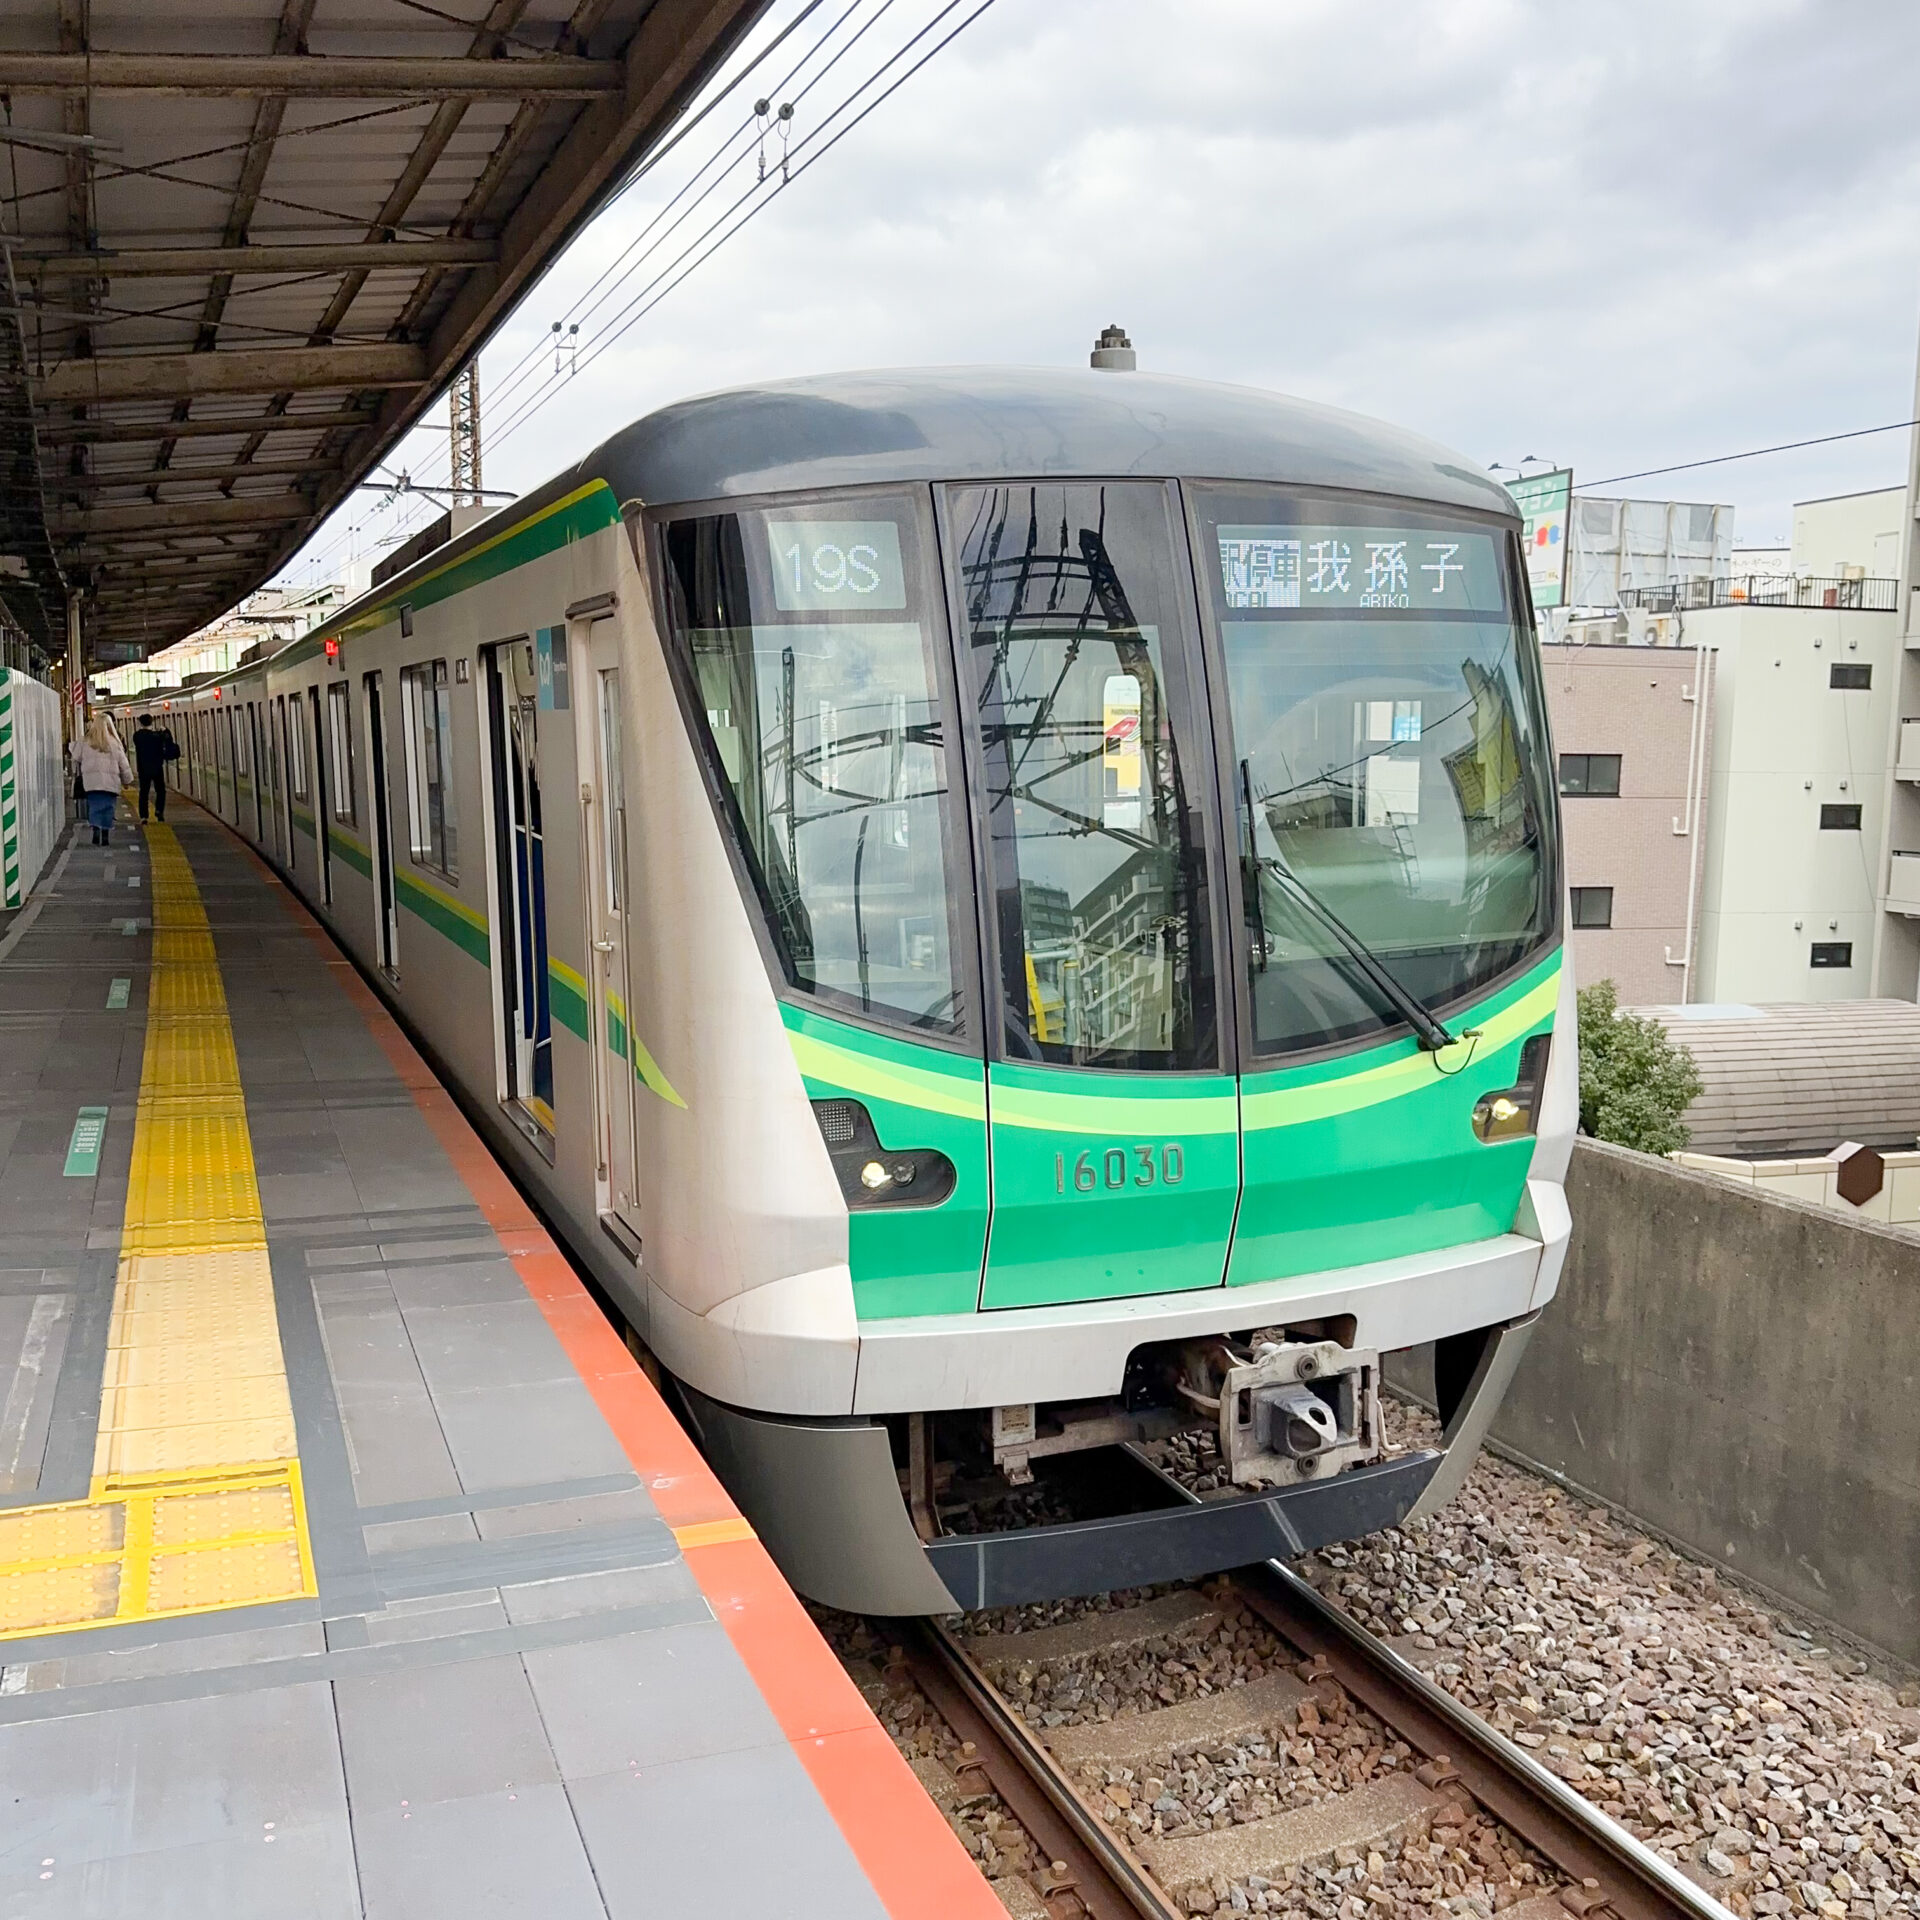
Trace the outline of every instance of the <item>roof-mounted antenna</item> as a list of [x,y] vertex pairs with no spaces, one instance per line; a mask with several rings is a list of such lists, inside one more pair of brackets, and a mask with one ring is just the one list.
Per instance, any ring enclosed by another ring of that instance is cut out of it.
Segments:
[[1098,337],[1090,357],[1090,366],[1097,370],[1136,371],[1136,354],[1125,330],[1116,324],[1105,327]]

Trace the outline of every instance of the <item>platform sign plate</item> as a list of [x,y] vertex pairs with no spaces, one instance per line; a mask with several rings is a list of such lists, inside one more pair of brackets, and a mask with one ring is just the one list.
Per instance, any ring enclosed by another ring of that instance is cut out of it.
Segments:
[[72,1133],[64,1170],[65,1177],[94,1177],[98,1173],[109,1111],[105,1106],[90,1106],[80,1108]]
[[124,1010],[129,1006],[130,987],[131,983],[129,978],[117,977],[111,981],[105,1005],[107,1010]]

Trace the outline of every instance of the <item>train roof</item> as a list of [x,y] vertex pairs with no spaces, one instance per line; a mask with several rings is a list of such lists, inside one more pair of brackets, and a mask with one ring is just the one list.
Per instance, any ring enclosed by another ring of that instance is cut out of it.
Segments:
[[644,416],[580,463],[576,475],[602,474],[621,497],[657,506],[751,495],[890,482],[1060,477],[1174,476],[1319,486],[1401,496],[1512,516],[1516,510],[1502,486],[1480,467],[1436,443],[1365,416],[1263,390],[1142,372],[990,367],[842,373],[740,388],[680,401]]
[[[1159,374],[1085,369],[956,367],[837,373],[726,390],[676,402],[646,415],[538,487],[416,560],[275,656],[307,657],[331,634],[347,631],[409,598],[422,583],[449,571],[467,555],[598,485],[650,507],[886,483],[1048,478],[1167,477],[1290,484],[1384,495],[1515,517],[1518,509],[1488,472],[1436,442],[1356,413],[1263,390]],[[264,657],[206,681],[233,684],[269,665]],[[189,692],[180,687],[153,694],[153,703]]]

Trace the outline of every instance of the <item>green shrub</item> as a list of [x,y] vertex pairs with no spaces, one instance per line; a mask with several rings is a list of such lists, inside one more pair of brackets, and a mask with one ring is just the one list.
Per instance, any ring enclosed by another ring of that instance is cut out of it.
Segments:
[[1580,1123],[1582,1131],[1594,1137],[1651,1154],[1663,1155],[1685,1149],[1690,1137],[1681,1116],[1703,1087],[1691,1054],[1652,1019],[1619,1012],[1614,982],[1607,978],[1578,992],[1580,1075]]

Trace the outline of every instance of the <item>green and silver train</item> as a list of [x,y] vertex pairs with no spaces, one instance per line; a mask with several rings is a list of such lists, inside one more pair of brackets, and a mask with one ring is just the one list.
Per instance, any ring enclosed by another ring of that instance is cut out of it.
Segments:
[[[1104,1590],[1302,1552],[1431,1511],[1457,1491],[1563,1260],[1577,1076],[1555,793],[1518,517],[1505,491],[1472,462],[1377,422],[1263,393],[1122,371],[937,370],[823,377],[705,396],[651,413],[545,487],[419,557],[270,661],[161,697],[193,793],[259,847],[363,966],[642,1342],[723,1477],[800,1591],[860,1611],[920,1613]],[[1382,1357],[1431,1342],[1442,1442],[1393,1448],[1380,1423]]]

